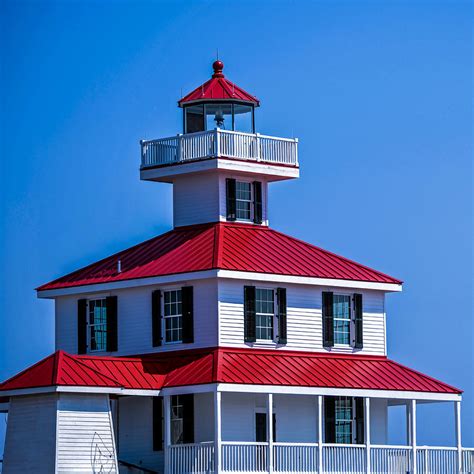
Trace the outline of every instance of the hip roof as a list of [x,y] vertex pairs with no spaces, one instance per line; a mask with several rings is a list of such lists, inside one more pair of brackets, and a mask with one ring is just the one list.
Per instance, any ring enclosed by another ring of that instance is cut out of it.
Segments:
[[161,388],[217,383],[281,386],[407,391],[460,394],[461,390],[381,356],[344,355],[271,350],[247,349],[213,348],[200,350],[185,350],[131,357],[77,356],[58,351],[0,385],[0,393],[15,390],[57,386],[80,387],[103,387],[139,390],[161,390]]
[[247,272],[371,282],[401,284],[400,280],[363,265],[267,227],[247,224],[221,222],[180,227],[115,254],[41,286],[37,290],[39,291],[168,275],[216,269]]

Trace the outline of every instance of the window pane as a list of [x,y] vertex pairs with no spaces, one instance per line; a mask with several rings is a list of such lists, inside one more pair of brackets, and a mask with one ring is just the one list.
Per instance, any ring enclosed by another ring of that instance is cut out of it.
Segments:
[[185,108],[186,114],[186,133],[192,133],[197,132],[204,131],[204,109],[203,105],[192,105],[194,106],[189,106]]
[[275,305],[274,304],[274,290],[270,289],[262,289],[256,288],[256,338],[261,339],[272,340],[274,332],[273,329]]
[[89,351],[102,351],[106,350],[107,326],[106,308],[105,299],[101,299],[97,300],[89,300]]
[[183,443],[183,407],[182,402],[180,396],[171,396],[171,444],[179,444]]
[[251,106],[236,104],[234,104],[234,129],[237,131],[249,133],[253,133],[252,112],[253,107]]
[[236,181],[236,215],[237,219],[250,220],[251,218],[252,194],[251,183],[246,182],[242,182]]
[[334,342],[337,344],[350,344],[350,335],[351,313],[351,297],[348,295],[334,295],[333,307],[334,317]]
[[352,411],[352,398],[348,397],[337,397],[335,403],[335,420],[336,442],[339,443],[351,444],[353,440],[352,433],[352,420],[353,416]]
[[205,108],[206,120],[206,130],[213,130],[217,128],[232,130],[233,127],[232,122],[232,104],[227,104],[224,103],[220,104],[206,104]]
[[164,308],[165,330],[165,342],[182,342],[182,313],[181,290],[164,291]]

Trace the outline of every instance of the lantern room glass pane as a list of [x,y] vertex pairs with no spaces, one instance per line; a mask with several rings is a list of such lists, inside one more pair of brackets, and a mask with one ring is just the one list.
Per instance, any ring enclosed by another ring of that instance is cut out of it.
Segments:
[[220,103],[222,104],[206,104],[205,108],[206,124],[206,130],[212,130],[218,128],[229,130],[233,130],[232,104]]
[[201,103],[201,105],[197,105],[189,106],[185,108],[186,118],[186,128],[185,133],[193,133],[203,131],[205,130],[204,125],[204,107]]
[[234,106],[234,130],[241,132],[250,133],[254,133],[253,120],[253,106],[236,104]]

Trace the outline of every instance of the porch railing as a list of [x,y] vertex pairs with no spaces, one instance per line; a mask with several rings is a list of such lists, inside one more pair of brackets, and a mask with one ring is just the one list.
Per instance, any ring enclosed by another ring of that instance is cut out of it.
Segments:
[[214,442],[208,443],[184,444],[177,445],[173,445],[168,448],[167,455],[169,456],[168,465],[168,474],[182,474],[186,473],[193,474],[207,474],[214,473]]
[[241,160],[259,161],[274,164],[280,164],[292,166],[298,166],[297,146],[297,139],[290,139],[216,129],[209,131],[180,135],[154,140],[141,140],[141,168],[173,164],[215,157],[224,157]]
[[273,468],[274,472],[281,472],[286,473],[290,472],[309,473],[313,473],[318,472],[319,458],[319,445],[316,443],[273,443]]
[[412,472],[413,470],[412,456],[413,452],[412,448],[407,446],[390,446],[385,445],[381,446],[371,446],[370,451],[371,469],[372,473],[377,474],[393,473],[394,474],[406,474]]
[[[282,443],[230,442],[224,441],[221,447],[221,472],[232,473],[284,473],[365,474],[410,474],[414,472],[413,448],[408,446],[371,445],[368,456],[366,445],[323,444],[320,449],[319,443]],[[474,449],[461,448],[461,466],[458,466],[458,448],[417,446],[416,451],[416,466],[418,474],[449,474],[453,473],[474,474]],[[169,447],[168,454],[169,458],[167,474],[214,474],[214,442],[210,443],[175,445]],[[270,448],[273,453],[270,464]],[[369,458],[370,468],[366,465]],[[322,451],[321,464],[319,457]]]

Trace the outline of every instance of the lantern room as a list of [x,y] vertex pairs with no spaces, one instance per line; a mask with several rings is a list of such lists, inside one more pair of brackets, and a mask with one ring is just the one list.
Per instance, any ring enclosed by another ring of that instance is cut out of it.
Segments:
[[183,133],[187,134],[218,129],[248,133],[255,133],[255,108],[259,106],[259,100],[230,81],[223,74],[224,63],[218,60],[213,63],[214,72],[209,80],[182,98],[178,103],[179,107],[183,108]]

